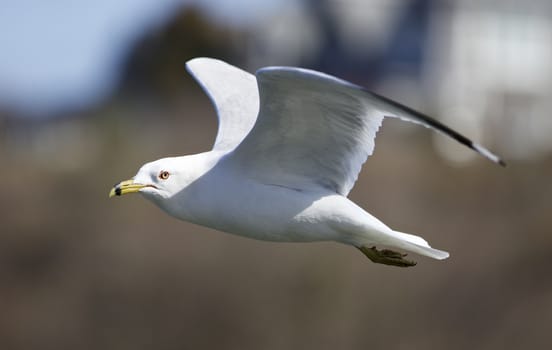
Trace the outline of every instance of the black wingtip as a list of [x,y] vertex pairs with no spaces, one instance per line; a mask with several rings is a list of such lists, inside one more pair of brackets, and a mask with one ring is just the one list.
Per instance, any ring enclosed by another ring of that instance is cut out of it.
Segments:
[[[369,91],[365,90],[372,96],[387,104],[387,105],[395,108],[399,110],[398,116],[403,118],[402,114],[406,113],[405,119],[416,122],[420,122],[427,127],[430,127],[454,139],[460,143],[472,149],[491,161],[498,164],[503,167],[506,167],[506,163],[499,157],[484,147],[472,141],[466,137],[438,121],[409,107],[387,98]],[[385,116],[393,116],[393,114]]]
[[506,164],[504,160],[480,145],[474,142],[469,141],[470,143],[469,147],[471,148],[480,154],[484,157],[502,166],[502,167],[506,167]]

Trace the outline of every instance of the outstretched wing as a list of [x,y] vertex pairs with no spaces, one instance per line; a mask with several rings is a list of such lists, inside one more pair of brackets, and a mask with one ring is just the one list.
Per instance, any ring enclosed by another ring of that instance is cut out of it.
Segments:
[[260,93],[260,110],[255,126],[231,155],[231,161],[235,162],[250,176],[264,183],[299,189],[325,188],[347,196],[357,178],[362,165],[373,151],[375,135],[385,116],[394,116],[435,129],[470,147],[495,162],[501,162],[497,156],[435,120],[395,102],[374,94],[360,87],[334,77],[306,69],[281,67],[270,67],[259,70],[256,74]]
[[231,150],[237,146],[249,132],[255,123],[259,107],[259,97],[256,79],[254,75],[219,60],[210,58],[195,58],[186,63],[187,70],[193,76],[210,98],[217,112],[219,125],[217,134],[213,149],[224,151]]

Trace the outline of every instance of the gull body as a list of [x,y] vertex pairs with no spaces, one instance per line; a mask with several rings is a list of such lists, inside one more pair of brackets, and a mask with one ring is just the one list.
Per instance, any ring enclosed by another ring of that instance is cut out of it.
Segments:
[[[195,155],[163,159],[146,165],[138,173],[134,181],[141,183],[151,182],[151,178],[142,174],[156,173],[167,169],[182,188],[175,193],[168,192],[164,195],[155,189],[141,191],[145,196],[169,214],[179,219],[226,232],[261,240],[287,242],[334,241],[350,244],[380,243],[377,237],[383,232],[392,232],[384,224],[345,197],[325,189],[315,190],[304,190],[272,184],[265,184],[243,176],[225,157],[217,152],[207,152]],[[181,174],[179,169],[185,169]]]
[[384,117],[393,116],[430,127],[451,137],[496,163],[504,164],[499,158],[486,149],[429,117],[353,84],[315,71],[288,67],[270,67],[259,70],[255,76],[221,61],[208,58],[198,58],[188,62],[187,67],[209,96],[217,109],[219,128],[213,150],[200,154],[160,159],[142,166],[134,178],[120,183],[112,189],[110,196],[139,192],[169,214],[179,219],[230,233],[261,240],[284,242],[334,241],[357,247],[374,262],[404,267],[416,265],[402,254],[389,249],[377,250],[380,246],[412,252],[437,259],[446,259],[450,254],[433,248],[421,237],[393,230],[347,198],[363,163],[373,150],[375,136]]

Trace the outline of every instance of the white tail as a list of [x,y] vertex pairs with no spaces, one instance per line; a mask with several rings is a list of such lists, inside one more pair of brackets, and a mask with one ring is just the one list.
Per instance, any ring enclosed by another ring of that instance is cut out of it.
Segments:
[[436,259],[441,260],[445,259],[449,257],[449,253],[448,252],[432,248],[424,239],[418,236],[397,231],[393,231],[393,236],[398,239],[392,244],[405,250]]

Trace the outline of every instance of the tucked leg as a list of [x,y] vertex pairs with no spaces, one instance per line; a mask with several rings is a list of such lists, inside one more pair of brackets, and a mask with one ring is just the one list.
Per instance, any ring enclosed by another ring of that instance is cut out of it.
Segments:
[[404,254],[390,250],[386,249],[379,250],[374,247],[362,246],[357,248],[373,262],[382,264],[403,267],[407,267],[416,266],[417,262],[405,259],[403,258],[408,254]]

